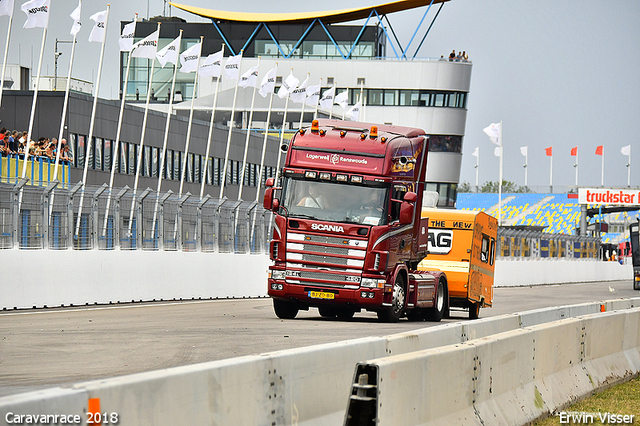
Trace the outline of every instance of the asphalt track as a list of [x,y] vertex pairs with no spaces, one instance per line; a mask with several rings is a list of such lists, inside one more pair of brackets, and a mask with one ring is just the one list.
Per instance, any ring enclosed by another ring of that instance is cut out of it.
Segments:
[[[216,360],[370,336],[381,336],[434,326],[439,323],[401,321],[395,324],[378,323],[375,313],[362,312],[349,321],[328,320],[319,316],[317,310],[301,311],[295,320],[280,320],[275,316],[270,298],[204,301],[163,302],[0,312],[0,397],[55,386],[69,386],[73,383]],[[640,292],[632,290],[632,281],[527,287],[499,288],[494,289],[494,307],[480,310],[480,318],[546,307],[620,298],[639,297]],[[442,322],[468,321],[466,311],[452,311],[452,317]]]

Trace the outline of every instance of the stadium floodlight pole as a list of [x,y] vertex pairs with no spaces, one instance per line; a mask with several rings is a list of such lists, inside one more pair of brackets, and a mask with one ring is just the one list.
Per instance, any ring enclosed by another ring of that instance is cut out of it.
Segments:
[[86,144],[86,151],[82,181],[82,190],[80,197],[76,224],[75,235],[79,235],[79,230],[81,222],[81,216],[84,198],[84,191],[88,172],[89,154],[91,151],[91,147],[93,135],[96,111],[100,85],[106,39],[106,35],[110,5],[107,3],[106,16],[105,14],[104,28],[105,35],[102,41],[99,65],[98,69],[97,80],[93,103],[90,125],[88,138]]
[[[106,236],[107,226],[113,186],[115,176],[116,166],[120,167],[119,157],[119,152],[120,138],[122,126],[123,116],[125,105],[130,67],[132,55],[132,48],[129,52],[122,90],[122,96],[117,127],[116,136],[114,143],[114,151],[111,158],[111,169],[108,194],[103,225],[102,237]],[[136,12],[134,19],[136,23],[138,14]]]
[[[246,137],[243,156],[242,171],[240,179],[240,185],[238,195],[238,200],[242,200],[242,196],[244,184],[246,168],[246,164],[249,147],[250,136],[251,132],[251,124],[253,117],[254,108],[256,91],[257,91],[256,85],[258,84],[257,80],[253,87],[252,100],[250,110],[249,119],[247,125],[246,133]],[[259,55],[256,67],[256,71],[259,69],[260,59]]]
[[0,80],[0,107],[2,104],[2,98],[4,82],[6,69],[7,59],[12,24],[13,18],[13,9],[9,15],[9,19],[5,46],[3,62],[1,79]]
[[[216,79],[216,85],[213,102],[209,129],[207,141],[207,145],[205,153],[205,159],[204,164],[202,170],[201,183],[200,196],[200,200],[202,200],[204,195],[204,191],[208,166],[209,156],[212,138],[216,108],[217,108],[217,100],[219,91],[219,87],[222,76],[222,72]],[[221,48],[224,53],[225,44],[223,43]],[[213,182],[213,175],[212,178],[212,184]]]
[[[233,127],[235,126],[234,119],[239,81],[236,81],[235,86],[229,125],[224,164],[222,179],[220,187],[220,191],[219,198],[222,199],[224,195],[224,191],[226,184],[226,180],[229,157],[229,153],[232,135]],[[238,70],[242,69],[241,68],[241,61],[244,50],[241,50],[241,56],[240,61],[238,64]],[[238,79],[240,78],[238,74]]]
[[[144,113],[141,132],[140,142],[136,167],[135,172],[134,185],[133,189],[128,228],[129,237],[131,234],[133,221],[132,220],[134,213],[139,177],[141,173],[142,161],[144,146],[149,107],[151,96],[155,62],[156,60],[154,52],[153,59],[147,59],[151,61],[151,66]],[[157,31],[159,36],[161,22],[157,22]],[[156,41],[156,52],[157,50],[157,39]]]

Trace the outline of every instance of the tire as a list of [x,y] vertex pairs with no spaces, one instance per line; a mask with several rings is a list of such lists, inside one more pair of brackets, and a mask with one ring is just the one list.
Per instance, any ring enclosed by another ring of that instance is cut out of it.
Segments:
[[273,301],[273,305],[276,316],[282,319],[294,319],[299,311],[299,307],[296,303],[274,299]]
[[407,312],[406,316],[409,321],[424,321],[425,319],[425,309],[415,308]]
[[447,291],[446,282],[441,279],[438,284],[438,286],[435,301],[433,308],[430,308],[428,312],[429,321],[440,322],[444,316],[448,304],[447,301]]
[[399,275],[398,275],[395,282],[393,291],[392,306],[384,310],[378,312],[378,317],[382,322],[397,323],[404,313],[404,307],[406,300],[406,292],[403,278]]
[[481,303],[474,302],[470,302],[469,309],[469,318],[470,320],[474,320],[479,318],[480,304]]
[[633,289],[636,290],[640,290],[640,281],[636,281],[634,276],[634,278]]
[[335,318],[337,314],[336,310],[334,307],[326,306],[321,306],[317,308],[321,317],[330,318]]

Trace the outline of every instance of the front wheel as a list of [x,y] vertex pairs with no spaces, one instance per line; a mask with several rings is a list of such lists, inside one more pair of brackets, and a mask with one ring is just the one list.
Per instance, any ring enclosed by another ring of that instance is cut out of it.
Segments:
[[282,319],[294,319],[299,311],[299,307],[295,302],[291,302],[274,299],[273,304],[274,310],[277,316]]
[[398,322],[403,315],[406,295],[405,291],[404,282],[401,276],[398,275],[395,282],[393,291],[392,306],[387,309],[378,312],[378,318],[384,322]]
[[448,302],[446,282],[442,279],[438,282],[438,286],[435,299],[433,308],[430,309],[428,314],[429,320],[437,322],[441,321],[445,315],[445,311],[447,308]]

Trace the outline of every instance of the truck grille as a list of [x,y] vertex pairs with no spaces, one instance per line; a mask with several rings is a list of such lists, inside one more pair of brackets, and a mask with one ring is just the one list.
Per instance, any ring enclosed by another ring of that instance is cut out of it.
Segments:
[[293,284],[310,285],[322,287],[341,288],[355,288],[359,287],[366,251],[367,241],[349,238],[343,238],[310,234],[291,233],[287,234],[286,254],[287,264],[287,281]]

